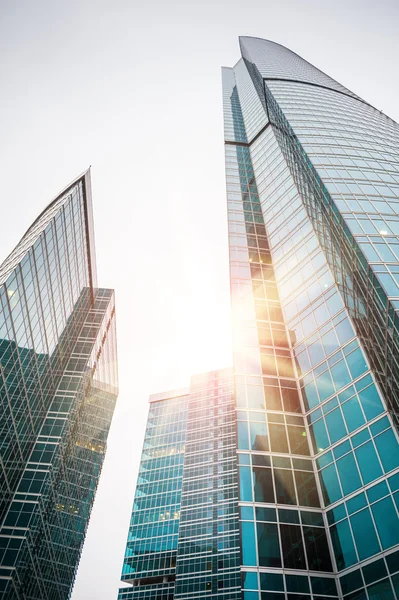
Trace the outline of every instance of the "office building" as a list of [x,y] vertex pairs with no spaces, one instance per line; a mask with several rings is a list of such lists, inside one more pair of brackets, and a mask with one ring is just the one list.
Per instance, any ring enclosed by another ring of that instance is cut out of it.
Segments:
[[[216,463],[225,460],[208,453],[209,465],[200,448],[202,431],[197,427],[198,451],[180,456],[180,480],[174,479],[182,502],[174,523],[173,571],[155,573],[146,561],[149,547],[158,556],[160,516],[154,513],[151,531],[142,505],[145,495],[155,506],[157,494],[143,460],[139,480],[149,488],[138,488],[129,536],[123,578],[134,586],[120,591],[119,599],[154,598],[165,600],[223,597],[250,600],[394,599],[399,597],[399,365],[398,316],[399,302],[399,125],[296,54],[278,44],[256,38],[241,37],[241,58],[234,68],[223,68],[223,89],[233,342],[232,398],[236,447],[238,502],[233,489],[228,515],[222,512],[222,500],[209,499],[197,513],[194,503],[183,513],[183,498],[187,502],[186,468],[199,484],[204,468],[209,486],[216,486]],[[197,551],[192,541],[184,591],[178,584],[182,577],[187,534],[196,533]],[[207,403],[209,413],[216,410],[216,399],[209,393]],[[213,549],[214,561],[203,560],[206,546]],[[188,404],[195,402],[193,384],[186,394]],[[239,554],[237,558],[236,525],[239,519]],[[212,511],[215,528],[206,527]],[[186,436],[194,436],[187,419]],[[135,528],[141,518],[143,524],[138,533]],[[184,416],[180,436],[183,445]],[[188,514],[192,522],[186,530]],[[213,432],[215,444],[219,430]]]
[[70,597],[106,448],[106,443],[117,394],[115,318],[114,291],[97,287],[90,181],[90,173],[86,172],[72,183],[41,213],[0,268],[0,455],[0,555],[0,598],[6,600],[65,600]]

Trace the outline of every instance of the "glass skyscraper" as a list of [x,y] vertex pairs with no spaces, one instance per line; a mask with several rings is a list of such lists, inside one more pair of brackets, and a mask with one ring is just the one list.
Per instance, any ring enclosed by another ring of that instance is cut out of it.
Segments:
[[[202,397],[193,384],[181,395],[152,402],[122,577],[134,586],[120,591],[119,599],[153,598],[158,600],[224,598],[251,600],[316,600],[339,598],[349,600],[386,600],[399,598],[399,177],[399,126],[378,110],[285,47],[259,38],[241,37],[241,58],[234,68],[222,69],[233,335],[233,367],[225,393],[227,414],[219,415],[218,382]],[[176,510],[172,509],[163,493],[175,493]],[[179,404],[179,418],[169,419],[168,409]],[[203,381],[220,381],[216,373],[203,375]],[[191,421],[189,408],[198,410],[198,420]],[[168,443],[173,447],[172,458],[166,458]],[[201,501],[201,495],[207,484],[209,492]],[[147,452],[160,452],[156,461]],[[171,562],[161,562],[168,551]]]
[[107,437],[117,395],[117,380],[114,291],[97,287],[91,197],[90,173],[86,172],[61,193],[38,217],[0,268],[0,598],[6,600],[66,600],[70,595],[104,457]]

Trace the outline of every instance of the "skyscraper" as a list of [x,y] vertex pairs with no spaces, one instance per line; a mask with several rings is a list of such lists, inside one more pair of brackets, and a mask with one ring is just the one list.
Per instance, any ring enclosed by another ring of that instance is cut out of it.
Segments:
[[66,600],[70,595],[105,453],[107,437],[117,395],[117,381],[114,292],[97,287],[90,179],[90,173],[86,172],[67,187],[38,217],[0,268],[0,398],[1,402],[0,429],[0,555],[0,598],[6,600]]
[[[154,511],[151,530],[142,503],[146,500],[156,506],[157,493],[143,459],[139,480],[149,487],[137,488],[141,501],[134,505],[123,578],[137,585],[120,593],[120,599],[159,598],[163,600],[223,597],[250,600],[286,600],[340,598],[351,600],[399,598],[399,337],[399,126],[385,115],[291,51],[277,44],[256,38],[242,37],[240,43],[242,57],[234,68],[223,68],[223,89],[233,335],[232,426],[236,433],[229,451],[236,454],[238,501],[232,484],[228,518],[221,509],[228,492],[207,501],[197,513],[194,504],[183,513],[186,463],[198,484],[205,469],[209,487],[216,486],[216,464],[223,465],[223,451],[203,457],[200,450],[180,457],[181,479],[173,481],[181,492],[180,527],[174,523],[175,571],[168,572],[168,589],[162,594],[150,578],[165,576],[146,569],[147,547],[157,556],[160,515]],[[184,592],[172,580],[182,578],[180,551],[191,531],[197,538],[197,552],[192,542]],[[216,411],[215,398],[209,393],[203,410]],[[206,543],[217,559],[201,563]],[[187,427],[187,438],[197,436],[200,449],[202,430]],[[193,521],[187,529],[182,527],[188,513]],[[205,526],[212,513],[216,528]],[[229,529],[230,533],[219,545],[219,537]],[[236,524],[239,518],[239,557]],[[210,435],[217,441],[217,426]]]

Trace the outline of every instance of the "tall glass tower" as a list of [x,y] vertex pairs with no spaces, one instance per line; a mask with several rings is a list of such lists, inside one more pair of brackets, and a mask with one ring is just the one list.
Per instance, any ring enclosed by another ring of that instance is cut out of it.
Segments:
[[[192,547],[184,592],[177,588],[180,548],[184,542],[183,507],[176,535],[176,571],[167,574],[169,589],[161,593],[137,564],[137,556],[145,556],[150,543],[156,555],[158,541],[147,524],[145,513],[135,503],[123,577],[136,586],[120,592],[120,599],[147,598],[217,598],[224,589],[225,598],[252,600],[320,600],[325,599],[374,600],[399,598],[399,212],[399,125],[287,48],[262,39],[244,37],[239,39],[242,57],[234,68],[223,68],[223,90],[233,336],[232,405],[238,500],[233,490],[229,520],[219,513],[222,501],[208,498],[217,522],[215,529],[200,528],[211,513],[210,506],[186,509],[193,521],[190,531],[196,531],[198,552]],[[181,496],[182,508],[187,462],[199,481],[207,460],[199,450],[181,457]],[[207,539],[217,560],[201,563],[200,531]],[[230,541],[219,544],[218,533],[231,529]],[[211,413],[216,410],[214,397],[208,395],[206,405]],[[151,484],[143,462],[139,480]],[[224,463],[222,457],[207,455],[212,465]],[[157,493],[142,492],[157,507]],[[239,556],[234,544],[239,519]],[[202,433],[188,428],[187,435],[201,437]],[[229,575],[225,577],[225,556],[229,556]],[[159,525],[160,515],[154,512],[154,527]],[[142,530],[132,533],[141,518]],[[207,471],[208,486],[216,485]]]
[[116,347],[114,294],[112,290],[97,288],[91,197],[90,173],[86,172],[72,183],[41,213],[0,268],[0,600],[66,600],[70,595],[104,457],[107,437],[117,395]]

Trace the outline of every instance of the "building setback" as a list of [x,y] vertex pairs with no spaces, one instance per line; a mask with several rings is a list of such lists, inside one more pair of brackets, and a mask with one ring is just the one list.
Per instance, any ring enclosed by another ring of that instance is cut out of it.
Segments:
[[90,173],[86,172],[63,191],[38,217],[0,268],[0,525],[0,598],[6,600],[65,600],[70,597],[106,448],[107,437],[117,395],[117,378],[114,291],[97,287],[91,199]]
[[[175,420],[162,422],[171,398],[150,404],[150,414],[158,403],[160,432],[157,438],[150,417],[144,447],[163,452],[163,435],[184,445],[167,481],[161,474],[169,466],[159,463],[154,481],[143,454],[124,565],[123,580],[134,585],[120,590],[119,600],[152,599],[156,600],[222,598],[251,600],[394,599],[399,597],[399,340],[399,125],[291,51],[277,44],[256,38],[242,37],[240,43],[242,57],[234,68],[223,68],[223,88],[233,339],[233,364],[228,416],[224,415],[226,447],[219,442],[218,392],[197,396],[194,382],[180,398],[182,414],[177,434]],[[180,507],[174,512],[163,510],[157,485],[170,486]],[[172,557],[167,571],[156,570],[148,555],[160,560],[167,542]],[[190,410],[201,397],[204,422],[189,419]],[[203,375],[203,381],[220,381],[217,372]],[[202,448],[204,432],[215,450]],[[201,502],[206,485],[210,491]]]

